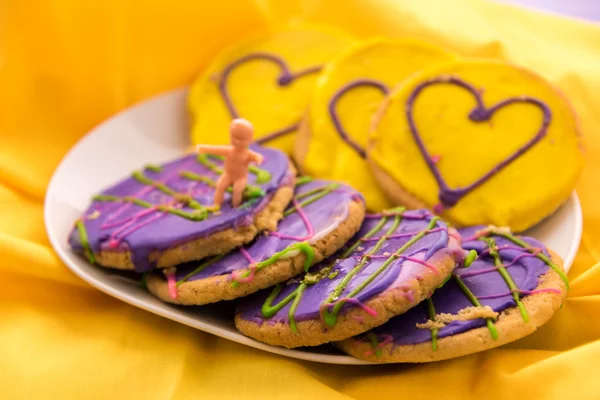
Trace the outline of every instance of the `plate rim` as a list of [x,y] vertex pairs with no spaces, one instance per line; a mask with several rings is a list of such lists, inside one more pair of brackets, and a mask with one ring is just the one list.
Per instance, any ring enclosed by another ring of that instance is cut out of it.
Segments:
[[[69,157],[84,145],[86,141],[105,125],[118,118],[128,113],[160,98],[184,93],[189,90],[189,86],[184,86],[152,96],[128,107],[110,116],[92,128],[77,141],[64,155],[54,170],[48,184],[44,198],[43,217],[46,234],[53,249],[64,265],[78,277],[95,288],[128,304],[154,314],[242,345],[290,358],[326,364],[347,365],[378,365],[383,364],[359,359],[346,355],[320,354],[278,347],[259,342],[251,338],[231,332],[211,324],[182,314],[171,309],[172,305],[164,304],[157,306],[138,299],[132,294],[123,292],[117,288],[113,288],[108,282],[94,277],[70,261],[66,253],[59,244],[57,235],[51,233],[51,225],[49,215],[51,208],[50,200],[55,189],[55,182],[65,166]],[[581,206],[577,192],[573,190],[567,201],[563,205],[570,203],[574,209],[575,245],[571,247],[564,259],[564,264],[569,270],[573,263],[579,249],[582,235],[583,219]]]

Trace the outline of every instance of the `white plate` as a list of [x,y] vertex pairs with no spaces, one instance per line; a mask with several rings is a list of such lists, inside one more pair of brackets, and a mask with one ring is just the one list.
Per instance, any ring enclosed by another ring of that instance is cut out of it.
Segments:
[[[71,252],[67,242],[68,235],[76,218],[85,210],[92,195],[144,164],[167,161],[180,155],[188,145],[188,119],[185,104],[186,89],[179,89],[138,105],[115,116],[93,130],[77,143],[64,158],[52,177],[45,200],[45,224],[51,242],[58,255],[75,274],[95,287],[123,301],[164,317],[242,344],[274,353],[305,360],[336,364],[370,364],[341,354],[329,346],[296,350],[290,350],[266,345],[241,335],[234,327],[232,315],[232,305],[227,303],[204,307],[179,307],[163,303],[138,286],[136,282],[117,273],[90,265],[81,257]],[[527,232],[558,252],[564,258],[566,270],[570,267],[577,251],[581,235],[582,219],[578,197],[574,194],[555,214]]]

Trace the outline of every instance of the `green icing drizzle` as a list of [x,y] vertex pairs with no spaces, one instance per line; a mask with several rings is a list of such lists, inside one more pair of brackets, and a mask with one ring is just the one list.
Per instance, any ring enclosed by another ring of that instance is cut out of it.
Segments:
[[437,288],[437,289],[441,288],[451,279],[451,275],[447,276],[444,280]]
[[470,267],[473,262],[475,261],[478,256],[477,252],[474,250],[470,250],[464,261],[464,268],[466,268]]
[[147,273],[142,273],[139,284],[141,289],[147,289]]
[[[224,161],[224,157],[217,155],[199,154],[197,160],[212,171],[217,174],[222,174],[223,170],[215,164],[210,161],[210,158],[221,161]],[[255,165],[250,165],[248,170],[256,176],[256,183],[260,184],[269,182],[271,179],[271,175],[269,171],[262,169]]]
[[189,273],[185,275],[182,279],[176,282],[176,286],[178,286],[184,283],[191,277],[196,274],[200,272],[213,263],[219,260],[225,256],[223,255],[220,255],[213,257],[201,264],[195,269]]
[[180,171],[179,175],[187,179],[196,181],[200,181],[206,184],[211,187],[215,187],[216,185],[215,181],[212,179],[208,177],[194,173],[190,171]]
[[[476,297],[464,283],[457,275],[453,274],[453,277],[465,296],[469,299],[474,306],[479,307],[483,307],[479,301]],[[486,324],[490,332],[493,339],[496,340],[498,339],[498,332],[491,318],[486,318]]]
[[482,240],[486,242],[490,251],[490,254],[494,260],[494,264],[502,277],[505,281],[512,293],[513,298],[517,305],[524,322],[529,322],[529,317],[524,305],[520,299],[520,291],[514,282],[512,278],[504,266],[497,250],[496,241],[492,238],[483,238]]
[[77,220],[76,225],[78,230],[80,241],[83,247],[85,256],[86,256],[91,264],[95,264],[95,256],[90,246],[88,238],[86,229],[83,220]]
[[382,356],[381,349],[378,348],[379,344],[377,337],[374,333],[370,332],[368,332],[366,336],[369,340],[372,348],[375,352],[375,355],[378,357]]
[[299,304],[306,286],[307,285],[300,285],[298,291],[295,296],[294,300],[291,306],[290,307],[288,314],[288,318],[290,323],[290,327],[292,331],[292,332],[297,333],[299,333],[298,332],[295,319],[295,312]]
[[145,170],[148,170],[152,172],[158,173],[162,172],[162,167],[158,165],[153,164],[149,164],[144,167]]
[[[427,304],[429,319],[433,321],[434,320],[436,315],[435,308],[433,302],[431,298],[427,298]],[[438,348],[437,344],[438,334],[438,328],[434,328],[431,330],[432,350],[437,352]]]
[[156,207],[159,211],[167,212],[194,221],[200,221],[206,219],[208,215],[208,211],[205,207],[189,212],[184,211],[161,205],[155,205],[146,201],[129,196],[121,197],[109,195],[96,195],[91,199],[95,201],[112,202],[128,202],[146,208]]
[[156,188],[162,192],[173,197],[174,198],[187,204],[191,208],[201,210],[206,208],[191,197],[191,196],[177,192],[166,185],[162,183],[153,180],[147,177],[140,171],[133,172],[133,178],[142,183]]
[[[216,187],[216,182],[210,178],[188,171],[181,171],[179,175],[189,180],[200,181],[212,187]],[[258,186],[252,185],[247,185],[244,190],[243,197],[247,199],[251,199],[264,196],[265,194],[264,190]],[[230,193],[233,191],[232,187],[229,187],[225,190]]]
[[270,181],[271,179],[271,175],[269,171],[260,168],[254,165],[250,165],[249,167],[249,171],[254,174],[256,175],[256,183],[266,183]]
[[[369,260],[369,256],[378,251],[387,239],[387,236],[394,232],[400,224],[401,220],[400,216],[395,216],[393,224],[377,242],[375,246],[362,256],[360,261],[342,280],[336,287],[332,293],[325,302],[330,303],[337,300],[350,281],[364,266]],[[381,224],[376,225],[377,228],[381,225],[380,230],[388,220],[386,218],[382,218]],[[326,319],[333,316],[326,314]],[[334,318],[333,324],[329,325],[331,326],[336,323]]]
[[328,190],[335,189],[339,187],[339,184],[335,183],[334,183],[323,186],[313,189],[305,192],[297,195],[298,196],[295,196],[296,200],[300,200],[318,193],[321,193]]
[[210,156],[206,154],[198,154],[197,159],[198,162],[216,174],[219,175],[223,173],[223,169],[211,161],[210,162],[209,158],[224,160],[224,158],[220,156]]
[[[559,275],[565,284],[568,291],[569,289],[569,282],[568,278],[564,272],[557,266],[553,263],[549,257],[542,253],[540,253],[535,256],[544,262]],[[505,233],[501,232],[493,232],[493,234],[504,238],[528,250],[532,250],[532,248],[524,241],[510,234]]]
[[[257,272],[264,268],[273,264],[278,261],[284,256],[288,253],[294,251],[300,251],[305,254],[305,259],[303,267],[306,272],[312,266],[314,259],[314,249],[306,242],[300,242],[292,245],[276,253],[269,258],[256,264],[255,267],[255,272]],[[235,281],[231,283],[231,287],[239,287],[240,283]],[[248,277],[251,273],[249,270],[244,273],[243,277]]]
[[[335,190],[339,187],[339,184],[334,183],[324,187],[315,189],[301,194],[295,197],[299,200],[313,194],[319,192],[317,195],[310,198],[299,203],[299,207],[303,207],[316,201],[322,198],[328,194]],[[296,212],[296,207],[291,207],[284,212],[283,216],[286,217]]]
[[298,186],[303,185],[312,181],[313,180],[312,177],[308,176],[304,176],[297,178],[296,182],[296,186]]
[[303,283],[295,289],[295,290],[274,306],[271,305],[276,296],[280,293],[283,288],[283,284],[277,284],[274,288],[261,307],[261,311],[264,317],[269,318],[276,314],[279,311],[293,299],[295,298],[301,286],[306,285]]
[[260,200],[258,199],[260,198],[256,197],[248,200],[243,203],[237,208],[242,209],[244,209],[249,208],[255,204]]

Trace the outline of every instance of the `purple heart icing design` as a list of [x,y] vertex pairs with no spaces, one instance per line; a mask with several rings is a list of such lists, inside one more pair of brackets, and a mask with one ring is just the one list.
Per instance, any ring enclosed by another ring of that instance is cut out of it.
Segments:
[[389,89],[387,85],[380,81],[372,79],[357,79],[350,82],[339,89],[330,100],[328,109],[332,121],[338,133],[343,140],[359,154],[362,158],[366,158],[366,153],[365,149],[353,140],[346,131],[342,124],[336,111],[336,105],[340,98],[348,92],[358,87],[373,87],[381,91],[385,95],[389,94]]
[[[316,66],[304,69],[294,73],[290,69],[284,59],[273,54],[265,53],[251,53],[236,60],[229,64],[223,69],[221,77],[219,81],[219,91],[232,118],[239,118],[240,114],[233,103],[227,86],[229,76],[234,69],[247,62],[259,60],[263,60],[275,63],[280,67],[281,73],[276,81],[279,87],[284,87],[292,83],[297,79],[307,75],[319,72],[323,66]],[[274,139],[292,132],[298,128],[299,122],[288,126],[270,133],[255,141],[256,143],[261,144],[268,142]]]
[[[434,176],[440,189],[439,196],[441,204],[435,205],[436,212],[441,211],[442,207],[451,207],[457,204],[460,199],[492,177],[522,155],[537,143],[545,136],[552,117],[551,109],[545,103],[538,99],[528,96],[512,97],[499,102],[487,109],[484,105],[481,94],[474,86],[459,78],[446,76],[427,80],[416,86],[408,98],[405,111],[411,133],[430,170]],[[437,84],[451,84],[464,89],[471,93],[475,99],[477,104],[468,116],[470,120],[476,123],[489,121],[498,110],[515,103],[528,103],[537,107],[543,112],[543,120],[540,128],[530,140],[505,159],[485,173],[481,178],[466,186],[458,188],[450,188],[443,178],[432,155],[429,154],[419,133],[413,117],[414,102],[424,89]]]

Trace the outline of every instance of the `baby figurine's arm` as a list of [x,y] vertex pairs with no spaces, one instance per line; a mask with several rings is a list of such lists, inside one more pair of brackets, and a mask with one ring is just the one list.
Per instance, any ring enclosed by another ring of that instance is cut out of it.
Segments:
[[210,154],[224,156],[228,155],[230,147],[231,146],[227,146],[219,145],[221,146],[207,145],[202,145],[198,144],[200,145],[196,145],[195,149],[197,153],[204,154]]
[[259,165],[260,165],[263,163],[264,159],[264,157],[259,153],[249,150],[249,155],[250,161],[252,161]]

